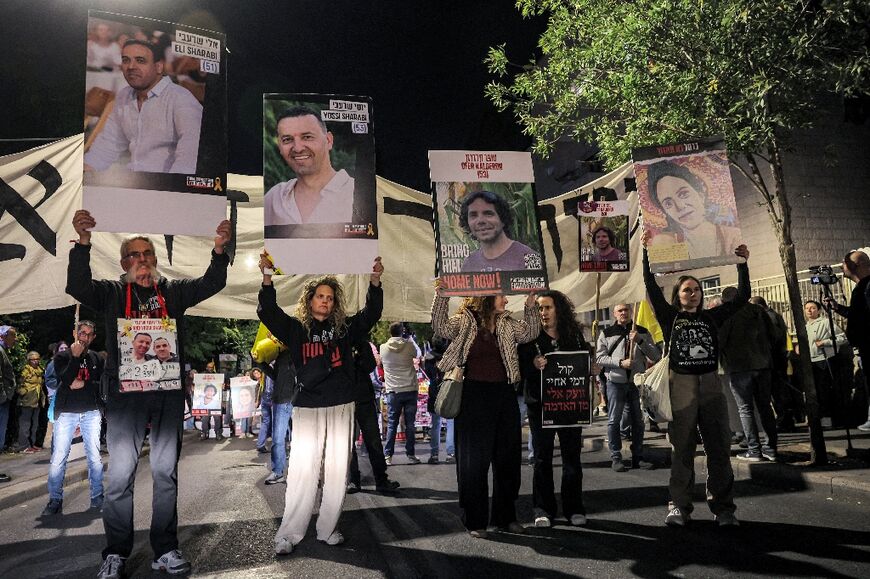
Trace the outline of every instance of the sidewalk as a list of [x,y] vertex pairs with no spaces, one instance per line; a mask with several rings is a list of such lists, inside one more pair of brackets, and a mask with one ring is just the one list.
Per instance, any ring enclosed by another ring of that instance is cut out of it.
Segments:
[[[747,462],[736,458],[736,454],[744,450],[736,445],[732,445],[732,465],[736,480],[747,480],[764,485],[793,491],[802,490],[823,493],[828,497],[847,500],[870,500],[870,433],[854,429],[850,430],[852,450],[848,452],[846,431],[842,429],[829,429],[824,432],[828,461],[827,465],[818,467],[809,465],[811,447],[808,427],[799,427],[795,433],[779,433],[778,452],[779,462]],[[584,428],[584,462],[610,461],[606,443],[606,417],[597,417],[591,427]],[[644,441],[646,458],[656,463],[661,468],[670,468],[670,447],[665,434],[646,431]],[[703,481],[706,474],[705,459],[702,447],[699,443],[695,461],[697,481]],[[629,441],[623,441],[622,453],[625,459],[630,458]],[[593,458],[593,453],[601,453]]]
[[[870,462],[848,456],[845,430],[826,430],[825,435],[829,464],[823,467],[807,466],[810,454],[809,434],[807,428],[800,428],[796,433],[780,434],[779,453],[781,462],[746,463],[731,456],[736,480],[750,480],[756,483],[788,490],[801,490],[822,493],[836,499],[870,500]],[[50,452],[46,441],[46,450],[32,455],[0,454],[0,472],[8,474],[12,479],[9,483],[0,483],[0,511],[33,500],[47,500],[47,480]],[[609,453],[606,446],[606,417],[597,417],[593,425],[583,429],[583,463],[609,463]],[[648,459],[653,460],[661,468],[668,468],[670,461],[670,447],[664,434],[646,432],[645,437]],[[88,480],[87,467],[81,444],[73,444],[65,480],[65,486]],[[870,456],[870,433],[852,429],[852,447]],[[703,480],[705,469],[703,452],[700,446],[696,459],[696,471],[699,481]],[[184,445],[198,440],[199,430],[189,430],[184,432]],[[623,456],[629,459],[628,441],[623,442]],[[141,453],[143,457],[148,455],[150,449],[146,445]],[[736,455],[740,448],[734,445],[731,455]],[[104,463],[108,463],[109,455],[103,454]],[[594,470],[587,473],[594,476]]]

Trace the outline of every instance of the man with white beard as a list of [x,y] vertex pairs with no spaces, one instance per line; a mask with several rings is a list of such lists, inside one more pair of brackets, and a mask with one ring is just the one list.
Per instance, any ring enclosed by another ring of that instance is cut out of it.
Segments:
[[[103,509],[103,515],[107,544],[98,578],[111,579],[124,576],[125,561],[132,551],[134,543],[133,510],[133,485],[146,427],[150,423],[150,458],[154,496],[150,537],[154,556],[152,569],[174,574],[190,572],[190,565],[178,549],[177,524],[177,463],[181,447],[184,406],[184,389],[121,392],[119,375],[120,357],[118,343],[108,338],[105,345],[108,352],[102,387],[107,396],[106,413],[111,464]],[[231,238],[231,225],[227,219],[218,224],[210,264],[204,275],[197,279],[169,280],[159,275],[154,245],[147,237],[137,236],[126,239],[120,247],[120,265],[125,272],[120,281],[94,280],[90,269],[91,230],[97,224],[88,211],[80,210],[74,214],[73,225],[79,239],[70,251],[66,292],[85,305],[104,313],[106,336],[118,335],[118,319],[158,318],[170,325],[176,320],[178,332],[178,354],[183,368],[183,317],[185,310],[216,294],[225,287],[229,259],[223,249]]]

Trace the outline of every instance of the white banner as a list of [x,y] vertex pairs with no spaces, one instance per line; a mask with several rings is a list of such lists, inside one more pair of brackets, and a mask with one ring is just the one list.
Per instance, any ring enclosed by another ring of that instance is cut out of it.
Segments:
[[[0,158],[0,203],[3,209],[0,226],[0,314],[59,308],[75,303],[65,292],[69,242],[76,237],[70,221],[75,210],[81,207],[82,134],[37,149]],[[435,250],[431,196],[377,177],[377,192],[381,251],[386,270],[382,279],[385,291],[383,320],[429,322],[433,294]],[[630,200],[630,225],[633,229],[637,213],[637,195],[625,195],[624,179],[633,177],[630,163],[613,172],[577,190],[538,204],[551,288],[567,293],[581,312],[594,309],[596,273],[579,273],[577,244],[578,226],[576,217],[564,214],[566,205],[576,207],[576,197],[602,187],[615,191],[617,198]],[[262,176],[228,175],[228,189],[245,191],[250,202],[237,205],[236,252],[228,276],[226,289],[187,312],[191,315],[256,319],[257,296],[262,278],[256,264],[263,247],[263,180]],[[153,235],[160,272],[171,279],[198,277],[204,273],[213,243],[211,238],[174,236],[170,264],[164,236]],[[601,307],[643,299],[644,289],[640,266],[627,273],[601,273]],[[117,279],[121,274],[119,247],[124,235],[97,231],[92,236],[91,265],[94,278]],[[291,311],[308,276],[274,277],[280,305]],[[355,312],[364,302],[368,275],[340,275],[348,300],[348,309]],[[641,264],[637,231],[630,240],[631,263]],[[509,307],[520,310],[523,299],[512,298]]]

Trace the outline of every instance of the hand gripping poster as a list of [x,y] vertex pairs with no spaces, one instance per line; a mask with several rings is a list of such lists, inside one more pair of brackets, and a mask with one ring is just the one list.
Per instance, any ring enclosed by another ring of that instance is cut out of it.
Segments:
[[629,272],[629,201],[580,201],[578,205],[579,228],[580,236],[579,244],[580,250],[580,271],[601,272]]
[[655,274],[737,263],[741,261],[733,252],[742,242],[727,152],[721,136],[697,141],[635,149],[632,153],[644,228],[650,233],[650,241],[647,247],[651,269]]
[[378,237],[375,154],[372,118],[372,103],[369,97],[311,94],[265,94],[264,99],[263,151],[264,199],[264,234],[266,248],[275,266],[276,273],[299,274],[330,273],[370,273],[373,260],[378,254]]
[[221,403],[221,394],[224,382],[224,374],[202,373],[196,373],[194,377],[193,405],[191,414],[194,416],[204,416],[215,415],[220,416],[222,412]]
[[435,219],[436,253],[436,275],[440,278],[442,295],[463,296],[528,293],[547,289],[547,275],[543,252],[540,225],[536,211],[537,206],[531,157],[528,152],[429,151],[430,173]]
[[226,135],[226,76],[225,35],[180,24],[130,16],[90,11],[87,34],[87,67],[85,78],[83,207],[95,217],[98,231],[155,233],[212,236],[217,225],[226,215],[227,140]]

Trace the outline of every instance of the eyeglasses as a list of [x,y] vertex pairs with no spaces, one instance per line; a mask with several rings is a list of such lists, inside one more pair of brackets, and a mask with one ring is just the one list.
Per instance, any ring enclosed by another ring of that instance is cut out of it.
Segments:
[[80,330],[77,334],[79,336],[87,337],[91,337],[95,335],[95,333],[91,331]]
[[152,250],[147,250],[143,251],[134,251],[130,252],[124,256],[126,260],[131,258],[135,259],[140,259],[143,257],[147,258],[151,258],[155,257],[155,252]]

